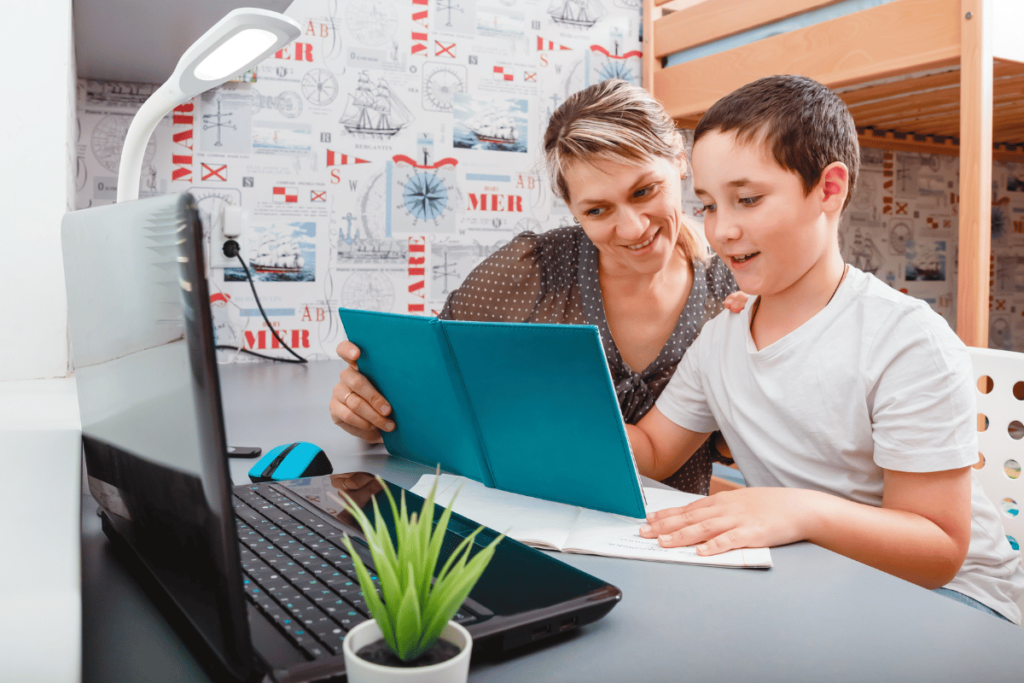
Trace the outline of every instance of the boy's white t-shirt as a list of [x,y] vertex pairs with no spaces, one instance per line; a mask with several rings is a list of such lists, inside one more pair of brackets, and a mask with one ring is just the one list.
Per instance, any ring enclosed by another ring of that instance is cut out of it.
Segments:
[[[897,292],[874,277],[852,267],[830,303],[818,314],[785,337],[758,351],[748,330],[752,297],[744,313],[719,315],[706,324],[656,403],[661,413],[684,428],[698,432],[721,430],[749,486],[781,486],[813,489],[879,508],[882,503],[883,469],[910,472],[940,471],[976,464],[978,455],[972,363],[965,347],[942,318],[921,301]],[[1024,590],[1021,555],[1008,544],[995,508],[972,475],[972,532],[968,555],[958,574],[946,587],[974,598],[1019,624],[1022,616],[1015,602]]]

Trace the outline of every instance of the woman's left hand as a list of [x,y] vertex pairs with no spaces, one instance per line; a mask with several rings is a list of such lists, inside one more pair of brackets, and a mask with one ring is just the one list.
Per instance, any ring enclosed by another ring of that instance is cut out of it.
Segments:
[[744,309],[749,296],[741,291],[737,291],[728,295],[723,302],[724,307],[734,313],[739,313]]
[[713,555],[739,548],[778,546],[806,539],[809,535],[809,526],[815,515],[815,503],[820,493],[802,489],[767,487],[753,487],[718,493],[682,507],[670,508],[647,515],[648,524],[640,528],[640,535],[645,538],[656,539],[662,547],[696,546],[697,553],[702,556]]

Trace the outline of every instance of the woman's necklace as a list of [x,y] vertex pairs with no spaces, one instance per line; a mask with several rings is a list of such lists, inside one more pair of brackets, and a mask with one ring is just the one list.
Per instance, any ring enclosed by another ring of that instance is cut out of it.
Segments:
[[[829,304],[834,297],[845,277],[847,273],[849,266],[848,264],[844,264],[844,268],[841,277],[825,306]],[[749,330],[752,332],[753,323],[759,308],[761,297],[758,298],[753,305],[750,317]]]

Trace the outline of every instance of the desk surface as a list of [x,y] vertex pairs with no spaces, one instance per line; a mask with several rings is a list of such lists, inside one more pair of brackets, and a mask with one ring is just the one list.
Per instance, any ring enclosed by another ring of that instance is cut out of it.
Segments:
[[[771,550],[775,567],[766,571],[712,568],[560,554],[562,560],[614,584],[623,591],[623,600],[607,617],[562,641],[499,661],[473,661],[470,681],[626,681],[639,676],[646,681],[900,681],[1024,681],[1024,630],[943,597],[805,542]],[[410,486],[428,469],[367,448],[331,424],[327,407],[331,390],[343,365],[336,361],[304,365],[271,364],[222,366],[221,377],[229,444],[269,447],[302,439],[323,446],[338,471],[374,471],[401,485]],[[94,512],[96,503],[88,499],[83,514],[83,675],[85,681],[204,681],[211,680],[130,574],[112,557]],[[246,483],[249,461],[231,461],[234,482]]]

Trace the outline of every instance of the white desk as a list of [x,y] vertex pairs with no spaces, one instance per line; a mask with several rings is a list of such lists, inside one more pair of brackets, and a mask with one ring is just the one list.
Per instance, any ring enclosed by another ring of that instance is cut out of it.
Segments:
[[81,436],[75,382],[73,378],[0,382],[0,462],[6,487],[0,502],[2,557],[0,564],[0,603],[3,617],[0,621],[0,680],[24,683],[71,683],[80,679],[81,641],[79,535]]
[[[775,567],[766,571],[710,568],[569,555],[557,557],[618,586],[625,596],[609,615],[562,641],[528,650],[500,661],[473,661],[470,681],[687,681],[840,681],[959,682],[971,680],[1019,682],[1024,679],[1024,630],[811,544],[801,543],[772,550]],[[318,443],[329,455],[337,472],[355,470],[378,472],[400,485],[411,486],[427,468],[366,450],[330,422],[327,404],[342,363],[320,362],[305,366],[287,365],[232,366],[221,369],[229,443],[267,448],[297,439]],[[161,620],[150,602],[110,559],[96,525],[87,516],[84,543],[85,680],[140,680],[136,666],[145,666],[145,680],[206,680],[176,634]],[[245,483],[248,460],[230,464],[234,481]]]

